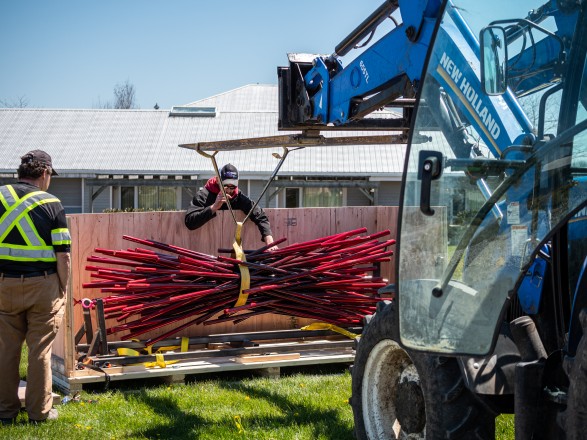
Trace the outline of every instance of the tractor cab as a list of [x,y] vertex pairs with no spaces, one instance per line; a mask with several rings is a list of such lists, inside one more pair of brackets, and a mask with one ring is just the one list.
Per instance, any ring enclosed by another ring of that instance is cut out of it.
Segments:
[[[493,349],[503,320],[514,303],[518,314],[537,315],[543,311],[547,295],[562,297],[557,313],[559,334],[567,334],[573,302],[586,303],[574,298],[585,253],[587,186],[587,72],[584,53],[587,46],[586,19],[579,7],[555,8],[552,1],[537,9],[532,1],[479,3],[475,1],[460,1],[457,7],[447,6],[430,53],[411,132],[429,137],[428,143],[410,143],[403,184],[398,273],[399,325],[402,345],[410,349],[449,354],[486,355]],[[449,50],[448,41],[461,41],[458,52]],[[562,283],[551,283],[560,276]]]

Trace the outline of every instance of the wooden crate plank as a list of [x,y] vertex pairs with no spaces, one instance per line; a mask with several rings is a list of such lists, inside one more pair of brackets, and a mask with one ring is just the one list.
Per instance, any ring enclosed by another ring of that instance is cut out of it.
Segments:
[[[237,363],[234,357],[207,359],[168,365],[164,368],[159,367],[147,368],[140,366],[125,366],[122,373],[113,372],[109,376],[111,381],[115,381],[161,377],[180,374],[186,375],[254,370],[262,368],[319,365],[338,363],[352,363],[354,359],[354,354],[351,349],[344,351],[320,350],[301,353],[299,358],[295,359],[273,360],[266,360],[261,362],[245,363]],[[77,373],[69,379],[72,387],[87,383],[97,383],[104,382],[105,378],[104,374],[90,370],[85,374]]]
[[247,355],[240,355],[235,358],[235,362],[243,364],[248,363],[254,363],[272,361],[299,359],[300,357],[300,353],[268,353],[270,354]]
[[[391,234],[389,238],[395,239],[396,243],[400,239],[397,235],[397,226],[399,207],[387,207],[380,207],[377,211],[375,217],[376,221],[376,225],[375,227],[377,231],[382,231],[387,229],[391,231]],[[394,253],[391,258],[391,262],[385,262],[381,264],[381,276],[389,280],[389,283],[396,283],[396,256],[397,244],[391,247],[391,249]]]

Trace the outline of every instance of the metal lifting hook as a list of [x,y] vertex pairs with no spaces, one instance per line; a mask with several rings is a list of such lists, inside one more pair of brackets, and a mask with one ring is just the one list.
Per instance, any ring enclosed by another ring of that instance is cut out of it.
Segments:
[[[290,151],[288,147],[282,146],[283,154],[273,153],[274,157],[279,159],[279,162],[268,180],[261,193],[255,201],[251,209],[242,222],[244,224],[258,205],[260,201],[275,178]],[[219,185],[224,197],[228,199],[225,191],[216,159],[216,154],[220,151],[215,151],[211,154],[208,153],[200,149],[200,145],[195,149],[199,154],[207,158],[211,159]],[[227,203],[230,212],[235,223],[238,224],[238,222],[230,204],[231,203]]]

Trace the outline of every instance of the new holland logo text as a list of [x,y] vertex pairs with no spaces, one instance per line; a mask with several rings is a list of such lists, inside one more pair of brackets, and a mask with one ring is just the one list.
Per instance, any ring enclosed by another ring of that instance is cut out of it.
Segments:
[[495,141],[500,136],[500,128],[495,119],[490,112],[489,108],[483,104],[482,100],[478,93],[467,78],[445,52],[443,54],[440,61],[440,66],[448,75],[448,79],[452,81],[454,85],[461,93],[482,122],[488,132]]

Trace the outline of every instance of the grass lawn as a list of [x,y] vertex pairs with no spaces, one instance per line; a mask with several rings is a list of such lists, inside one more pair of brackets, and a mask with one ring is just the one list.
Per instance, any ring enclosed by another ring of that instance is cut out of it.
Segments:
[[[352,410],[348,402],[351,392],[351,378],[345,365],[326,365],[318,367],[295,369],[282,368],[282,376],[278,379],[256,378],[247,373],[216,376],[208,375],[190,376],[184,385],[167,385],[154,380],[113,382],[110,390],[104,391],[100,384],[82,392],[79,401],[57,406],[60,416],[58,420],[37,426],[28,426],[26,413],[20,413],[15,426],[0,426],[0,439],[58,439],[69,440],[94,438],[102,440],[129,439],[218,439],[316,440],[320,439],[339,440],[354,439]],[[498,417],[496,439],[513,439],[513,416]],[[25,371],[21,368],[21,375],[25,379]]]
[[84,391],[79,402],[72,402],[58,406],[59,419],[39,426],[28,426],[25,413],[20,414],[16,426],[0,427],[0,438],[11,439],[21,438],[38,439],[85,439],[89,438],[110,439],[321,439],[343,440],[353,438],[352,412],[349,403],[351,377],[345,367],[341,365],[314,369],[310,375],[294,370],[282,369],[282,377],[278,379],[256,378],[245,374],[219,377],[191,376],[185,385],[167,385],[151,381],[129,381],[112,383],[113,389],[105,392],[99,388],[94,391]]

